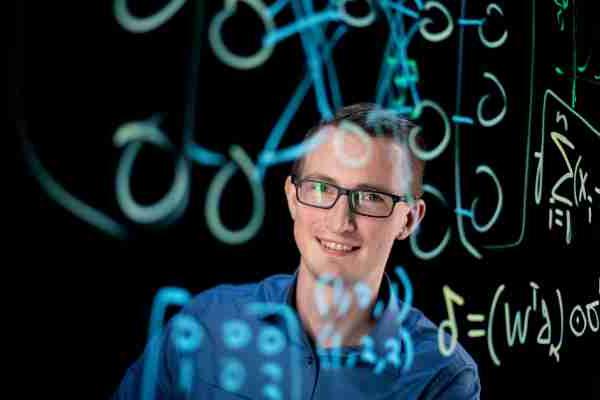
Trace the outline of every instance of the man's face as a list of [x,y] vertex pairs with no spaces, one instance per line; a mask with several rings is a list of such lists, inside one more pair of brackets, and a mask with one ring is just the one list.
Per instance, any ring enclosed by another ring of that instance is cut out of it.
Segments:
[[[294,236],[301,255],[301,268],[305,268],[316,278],[326,273],[350,283],[359,281],[372,282],[380,280],[395,239],[402,240],[408,236],[423,216],[425,208],[422,199],[411,207],[405,202],[397,203],[391,216],[384,218],[374,218],[350,212],[348,196],[341,196],[332,209],[320,209],[302,204],[297,200],[295,187],[288,177],[285,187],[290,212],[294,221]],[[334,143],[336,135],[341,135],[338,127],[325,127],[328,131],[322,143],[305,157],[300,178],[312,178],[327,181],[349,189],[366,188],[405,196],[410,172],[405,158],[407,154],[399,144],[388,138],[370,138],[370,157],[360,167],[352,166],[352,160],[362,159],[368,147],[355,133],[338,136],[338,147]],[[339,245],[350,246],[351,251],[341,250]],[[340,147],[347,161],[340,156]]]

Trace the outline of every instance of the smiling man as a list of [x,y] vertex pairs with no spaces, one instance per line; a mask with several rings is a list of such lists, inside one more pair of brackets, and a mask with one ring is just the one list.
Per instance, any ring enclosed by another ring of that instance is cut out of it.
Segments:
[[[255,284],[239,285],[222,285],[199,294],[180,313],[188,318],[185,329],[170,323],[155,347],[149,346],[142,358],[131,367],[115,395],[116,399],[152,398],[277,399],[478,399],[481,391],[476,363],[459,344],[451,356],[442,356],[438,350],[437,328],[421,312],[400,300],[385,270],[394,242],[407,239],[425,215],[425,203],[420,197],[424,162],[415,157],[407,144],[412,123],[372,104],[363,103],[342,108],[331,120],[324,121],[308,132],[307,137],[315,136],[317,145],[294,165],[284,185],[296,243],[300,253],[300,263],[294,275],[275,275]],[[182,353],[173,340],[175,330],[202,339],[202,345],[193,351],[193,367],[182,367]],[[407,352],[412,352],[412,362],[407,366]],[[360,286],[362,295],[355,294]]]

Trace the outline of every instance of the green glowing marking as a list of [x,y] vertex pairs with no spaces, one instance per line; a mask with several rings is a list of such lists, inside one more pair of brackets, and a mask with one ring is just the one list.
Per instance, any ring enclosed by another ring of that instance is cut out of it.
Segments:
[[207,220],[207,224],[210,230],[214,235],[225,243],[230,244],[241,244],[251,239],[258,231],[261,226],[264,219],[265,209],[264,189],[260,180],[257,176],[254,165],[244,150],[239,145],[233,145],[230,149],[230,156],[239,166],[248,179],[251,188],[253,200],[253,213],[251,219],[245,227],[239,230],[235,231],[230,230],[222,224],[219,213],[220,197],[227,182],[231,179],[238,168],[234,162],[230,162],[222,167],[222,168],[215,176],[208,189],[207,198],[205,206],[205,213]]
[[563,70],[559,67],[557,67],[559,66],[555,67],[555,71],[559,76],[563,76],[565,74]]
[[[398,75],[394,78],[394,82],[398,87],[403,88],[407,88],[410,83],[415,83],[419,81],[419,74],[416,61],[409,58],[406,63],[408,72]],[[401,96],[404,97],[404,95]]]
[[584,65],[579,67],[577,67],[578,72],[583,73],[587,70],[591,58],[591,54],[590,54],[587,59]]
[[572,108],[575,108],[576,102],[577,68],[577,56],[576,33],[577,27],[575,15],[576,16],[575,4],[574,2],[572,13],[572,44],[573,48],[572,69],[572,88],[571,93],[572,91],[571,104]]
[[564,29],[564,20],[563,13],[567,10],[569,1],[567,0],[554,0],[554,4],[558,6],[559,8],[556,13],[557,22],[560,26],[560,30],[563,31]]

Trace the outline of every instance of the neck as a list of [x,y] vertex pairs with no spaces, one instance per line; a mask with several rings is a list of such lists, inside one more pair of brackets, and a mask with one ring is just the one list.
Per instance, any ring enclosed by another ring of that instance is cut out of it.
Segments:
[[[301,322],[311,338],[321,347],[346,346],[359,346],[363,336],[368,334],[373,328],[375,323],[371,317],[371,312],[377,298],[383,275],[383,271],[380,275],[371,276],[362,281],[368,285],[371,293],[368,306],[361,309],[352,290],[352,286],[355,282],[344,282],[344,293],[348,293],[351,298],[350,308],[342,314],[337,306],[333,304],[335,290],[332,286],[323,284],[318,282],[318,277],[311,273],[305,265],[301,264],[298,274],[295,298],[296,306]],[[327,312],[320,311],[316,299],[317,290],[327,306]],[[325,329],[329,326],[333,326],[334,332],[328,334]],[[340,337],[336,343],[335,334],[339,333]]]

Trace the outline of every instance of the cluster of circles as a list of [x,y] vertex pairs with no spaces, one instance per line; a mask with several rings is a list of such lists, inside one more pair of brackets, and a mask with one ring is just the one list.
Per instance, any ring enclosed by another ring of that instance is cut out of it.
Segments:
[[[331,61],[331,51],[349,28],[360,28],[373,24],[379,14],[385,18],[390,27],[390,44],[386,52],[377,92],[377,102],[418,120],[428,109],[441,120],[444,131],[440,142],[428,150],[420,147],[417,138],[422,129],[416,128],[409,133],[408,144],[414,153],[423,160],[431,160],[440,156],[448,147],[451,136],[451,122],[460,123],[456,116],[451,119],[439,104],[430,100],[421,100],[416,85],[418,81],[418,68],[415,62],[407,58],[407,49],[417,30],[426,41],[439,42],[448,39],[456,29],[454,20],[446,6],[437,1],[416,2],[416,9],[391,1],[367,1],[369,11],[363,16],[352,16],[347,7],[352,0],[333,1],[323,10],[316,12],[311,3],[298,0],[280,0],[269,6],[258,0],[225,0],[223,9],[212,18],[209,28],[209,41],[216,56],[226,65],[242,70],[259,67],[271,56],[277,43],[294,35],[300,36],[307,62],[307,72],[272,131],[255,163],[242,147],[232,144],[228,155],[218,154],[189,140],[185,141],[182,152],[178,153],[161,128],[158,118],[124,123],[114,135],[115,145],[124,148],[118,168],[116,180],[116,192],[118,204],[125,215],[139,224],[168,224],[180,216],[188,204],[190,177],[190,162],[220,168],[209,187],[205,204],[205,214],[210,231],[219,239],[228,244],[238,244],[250,240],[261,227],[265,213],[265,198],[262,180],[268,166],[291,161],[302,156],[319,144],[319,137],[313,137],[284,149],[277,149],[285,130],[311,87],[314,91],[318,108],[323,118],[331,117],[333,108],[341,106],[341,96],[335,70]],[[162,199],[151,205],[145,206],[136,202],[131,194],[130,179],[134,162],[143,144],[152,145],[176,154],[175,177],[171,187]],[[265,33],[261,47],[253,55],[242,56],[229,49],[222,38],[223,24],[234,15],[240,2],[247,4],[264,25]],[[246,225],[238,230],[231,230],[222,223],[219,210],[221,193],[238,169],[246,176],[252,193],[253,207],[252,215]],[[184,6],[186,0],[173,0],[151,16],[141,18],[132,15],[125,0],[114,0],[114,12],[117,20],[124,29],[134,33],[150,32],[166,23]],[[490,118],[483,115],[491,94],[482,95],[477,105],[477,119],[482,127],[493,127],[505,117],[507,99],[506,92],[498,78],[490,72],[483,72],[483,78],[493,84],[504,105],[498,114]],[[359,128],[349,125],[342,132],[357,135],[366,145],[362,156],[356,158],[350,157],[342,150],[343,135],[335,140],[336,156],[348,166],[359,168],[370,159],[370,137]],[[461,26],[476,25],[481,43],[490,48],[498,48],[506,42],[508,31],[492,41],[486,34],[487,16],[503,16],[502,6],[490,2],[485,10],[485,16],[477,23],[458,20]],[[493,180],[498,192],[497,208],[488,222],[484,224],[478,223],[474,217],[478,199],[473,200],[470,213],[473,226],[479,233],[489,230],[496,221],[502,208],[502,187],[490,166],[479,165],[475,173],[487,175]],[[433,250],[425,251],[418,246],[415,236],[411,236],[411,246],[417,256],[426,259],[439,255],[450,239],[451,231],[449,226],[443,239]],[[285,6],[290,6],[296,20],[284,27],[276,27],[275,18]],[[434,187],[425,184],[424,190],[447,205],[443,195]],[[324,32],[329,23],[336,23],[337,29],[328,38]],[[404,17],[415,20],[407,32],[404,26]],[[412,104],[406,105],[406,92],[412,93]],[[431,30],[440,24],[444,28],[436,32]]]
[[[315,12],[311,3],[298,0],[279,0],[268,7],[260,0],[225,0],[224,8],[210,22],[209,40],[216,55],[225,64],[241,70],[258,67],[268,59],[277,43],[295,34],[300,36],[307,63],[307,71],[270,133],[255,163],[242,147],[232,144],[227,155],[219,154],[191,141],[191,129],[184,130],[183,151],[178,151],[160,127],[160,118],[152,117],[146,120],[128,122],[119,127],[114,136],[114,145],[123,148],[116,175],[115,190],[119,207],[130,220],[140,224],[168,225],[180,218],[189,201],[191,163],[220,168],[209,187],[205,204],[205,214],[208,226],[215,237],[228,244],[244,243],[256,235],[262,224],[265,213],[265,199],[262,181],[267,168],[276,164],[293,161],[315,148],[320,140],[318,135],[283,149],[277,149],[287,128],[310,89],[314,90],[318,110],[324,119],[332,116],[332,109],[342,105],[336,71],[332,61],[332,51],[349,28],[361,28],[374,23],[378,15],[383,15],[390,27],[390,38],[377,88],[376,103],[418,120],[428,109],[442,121],[443,134],[440,142],[428,150],[420,147],[417,138],[422,129],[416,128],[409,133],[408,144],[413,152],[423,160],[431,160],[440,156],[449,146],[451,134],[451,123],[474,123],[464,116],[449,117],[440,105],[430,100],[421,100],[416,86],[418,82],[418,65],[407,57],[407,49],[417,31],[429,42],[439,42],[448,39],[456,29],[454,20],[447,7],[437,1],[415,1],[416,8],[412,9],[402,3],[385,0],[377,1],[367,0],[369,12],[362,16],[353,16],[349,11],[350,0],[332,1],[323,11]],[[131,188],[131,174],[142,145],[152,145],[175,155],[174,180],[166,194],[154,204],[142,205],[135,201]],[[126,238],[127,230],[123,225],[70,194],[44,169],[28,140],[24,139],[26,160],[40,184],[54,200],[80,218],[109,234]],[[248,5],[263,22],[266,31],[261,48],[245,58],[228,49],[221,37],[223,23],[234,15],[240,1]],[[253,212],[246,225],[238,230],[231,230],[222,223],[219,210],[221,193],[238,169],[247,177],[253,199]],[[148,17],[136,17],[130,12],[127,0],[114,0],[114,14],[119,24],[127,31],[140,34],[154,30],[166,23],[185,5],[186,0],[172,0]],[[347,125],[335,142],[335,155],[346,165],[357,168],[365,164],[371,156],[370,137],[359,128]],[[493,180],[498,194],[496,209],[488,221],[482,224],[475,219],[478,198],[473,199],[470,210],[456,209],[458,217],[469,216],[475,231],[486,232],[497,222],[503,205],[502,188],[496,175],[488,165],[478,165],[476,174],[485,174]],[[492,83],[503,104],[502,110],[491,118],[483,116],[491,94],[481,95],[477,107],[477,120],[482,127],[494,127],[506,116],[508,95],[496,75],[486,71],[482,78]],[[491,2],[485,9],[485,17],[479,20],[458,19],[462,29],[470,25],[477,26],[480,42],[488,48],[499,48],[506,42],[508,34],[506,30],[496,39],[489,39],[486,28],[489,15],[503,17],[503,7]],[[410,238],[411,249],[419,258],[428,259],[438,256],[449,243],[452,230],[448,227],[440,243],[429,251],[422,250],[413,234]],[[343,150],[343,139],[348,134],[357,135],[365,144],[364,155],[350,158]],[[276,28],[275,17],[289,4],[296,20],[281,28]],[[448,208],[448,202],[439,190],[430,185],[424,185],[423,191],[430,194]],[[325,33],[325,28],[334,21],[337,27],[329,37]],[[191,78],[198,75],[197,60],[192,60]],[[415,20],[407,31],[404,26],[404,17]],[[194,116],[192,112],[186,119],[192,128]],[[481,256],[475,248],[467,246],[472,255]],[[406,100],[409,91],[413,102],[407,105]],[[438,25],[444,28],[438,31],[431,30]],[[197,2],[196,6],[201,7],[204,2]]]
[[[161,350],[161,339],[164,333],[163,320],[170,306],[183,306],[191,300],[191,295],[187,290],[175,287],[164,287],[159,290],[154,299],[150,319],[147,353],[144,358],[144,373],[142,379],[141,396],[143,400],[155,399],[157,381]],[[198,320],[190,315],[183,313],[173,316],[169,338],[178,356],[178,375],[175,382],[183,393],[190,394],[195,374],[201,366],[196,365],[198,358],[194,356],[204,344],[207,333]],[[288,348],[291,357],[290,372],[294,376],[300,376],[299,365],[299,350],[293,346],[287,346],[287,336],[279,329],[272,325],[261,328],[257,336],[257,351],[267,360],[261,367],[261,373],[270,380],[262,389],[263,394],[270,398],[283,398],[283,393],[280,387],[283,377],[283,369],[271,359]],[[297,318],[291,308],[284,304],[264,303],[248,303],[246,312],[250,315],[280,315],[286,323],[288,334],[291,340],[299,338],[300,329]],[[219,359],[220,365],[219,383],[224,389],[234,392],[239,391],[246,381],[247,373],[245,366],[238,358],[231,356],[224,356]],[[222,324],[222,333],[224,347],[229,350],[236,351],[244,349],[251,343],[253,334],[249,324],[241,319],[231,319]],[[300,399],[301,388],[298,382],[294,381],[289,389],[293,399]]]

